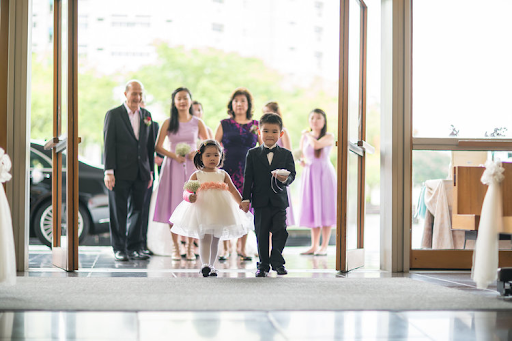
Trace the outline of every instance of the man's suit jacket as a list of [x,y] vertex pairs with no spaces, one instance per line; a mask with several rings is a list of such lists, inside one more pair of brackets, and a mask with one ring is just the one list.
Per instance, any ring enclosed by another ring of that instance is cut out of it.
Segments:
[[113,169],[116,179],[133,181],[137,179],[138,174],[143,181],[149,181],[154,163],[154,153],[155,139],[152,124],[146,125],[145,120],[152,122],[151,114],[147,110],[140,108],[139,140],[136,139],[127,111],[124,104],[107,112],[105,117],[104,128],[104,160],[105,170]]
[[[276,207],[284,209],[289,206],[287,192],[285,187],[293,182],[296,174],[292,153],[288,150],[277,145],[272,150],[274,153],[272,162],[269,166],[267,155],[264,151],[262,146],[256,147],[249,150],[246,156],[246,163],[244,176],[243,195],[242,193],[243,200],[250,200],[253,208],[258,208],[270,205]],[[290,173],[287,180],[283,183],[276,179],[272,179],[271,171],[277,169],[287,169]],[[274,186],[277,192],[275,194],[271,187],[271,181],[276,180],[279,187],[284,189],[280,191]]]

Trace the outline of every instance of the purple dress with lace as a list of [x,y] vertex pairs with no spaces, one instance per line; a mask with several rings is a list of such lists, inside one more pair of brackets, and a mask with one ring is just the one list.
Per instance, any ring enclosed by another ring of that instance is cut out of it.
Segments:
[[256,146],[258,138],[257,132],[258,122],[259,121],[253,120],[246,124],[239,124],[232,118],[222,120],[221,123],[223,131],[222,143],[225,155],[223,168],[230,176],[234,185],[241,194],[243,187],[246,156],[248,150]]
[[327,146],[323,148],[319,158],[315,157],[315,151],[312,145],[305,138],[303,149],[303,154],[306,160],[306,164],[302,174],[302,207],[299,222],[299,226],[314,228],[328,226],[332,226],[336,224],[336,206],[337,184],[336,173],[334,167],[330,161],[329,156],[333,146]]
[[[185,163],[179,163],[175,160],[169,157],[165,157],[162,165],[162,169],[159,182],[153,221],[169,224],[169,220],[173,212],[183,199],[183,185],[196,170],[192,160],[187,157]],[[190,144],[192,150],[196,150],[196,141],[198,134],[198,125],[199,119],[193,116],[189,122],[179,122],[179,130],[175,133],[171,133],[167,131],[167,136],[170,142],[171,151],[174,152],[177,144],[182,143]]]

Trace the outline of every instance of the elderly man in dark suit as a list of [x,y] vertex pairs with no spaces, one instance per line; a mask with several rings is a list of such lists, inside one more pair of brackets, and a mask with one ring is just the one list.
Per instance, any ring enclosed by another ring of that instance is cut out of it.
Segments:
[[126,101],[120,106],[110,110],[106,113],[104,125],[104,155],[105,175],[104,182],[109,191],[109,205],[111,241],[116,260],[122,261],[135,260],[145,260],[150,258],[140,250],[144,248],[142,232],[142,211],[146,190],[152,185],[153,179],[154,149],[155,141],[151,114],[145,109],[140,107],[144,89],[142,83],[136,80],[131,80],[126,84],[125,93]]

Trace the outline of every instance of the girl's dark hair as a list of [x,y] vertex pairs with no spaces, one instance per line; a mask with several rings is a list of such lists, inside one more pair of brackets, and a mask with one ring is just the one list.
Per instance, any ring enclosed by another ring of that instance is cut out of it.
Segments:
[[[310,114],[319,114],[323,116],[325,124],[324,125],[320,132],[320,134],[317,139],[318,140],[325,136],[327,131],[327,120],[326,113],[322,110],[317,108],[313,110],[312,110]],[[315,149],[314,153],[316,158],[319,158],[322,152],[323,147],[319,149]]]
[[208,139],[203,141],[202,141],[197,152],[194,157],[193,161],[195,166],[198,170],[200,170],[204,168],[204,164],[202,160],[202,156],[204,153],[206,148],[210,146],[215,146],[221,155],[219,163],[216,167],[222,167],[224,159],[224,154],[220,145],[216,140]]
[[[178,93],[182,91],[186,91],[189,95],[191,100],[192,99],[192,95],[190,91],[190,90],[185,87],[180,87],[173,91],[173,92],[171,96],[172,100],[170,114],[170,120],[169,124],[168,131],[174,134],[178,132],[179,128],[179,120],[178,118],[179,114],[175,104],[175,98]],[[193,115],[192,106],[192,104],[189,109],[190,116],[191,115]]]
[[245,88],[237,88],[233,93],[227,107],[228,108],[227,112],[233,119],[235,118],[235,114],[233,110],[233,106],[232,103],[235,97],[239,95],[243,95],[247,98],[248,104],[248,109],[246,113],[246,115],[247,119],[251,119],[253,114],[252,111],[252,105],[253,99],[251,93]]
[[263,106],[266,107],[270,109],[272,113],[274,113],[278,115],[282,118],[282,116],[278,103],[274,101],[270,101]]
[[203,107],[201,103],[199,101],[195,100],[193,101],[192,102],[192,106],[195,105],[200,105],[202,109],[202,107]]

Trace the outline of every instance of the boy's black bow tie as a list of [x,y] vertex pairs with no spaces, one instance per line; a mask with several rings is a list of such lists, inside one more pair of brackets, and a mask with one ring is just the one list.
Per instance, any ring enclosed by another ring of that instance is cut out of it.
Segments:
[[273,154],[274,150],[266,147],[263,147],[263,151],[266,155],[267,154],[271,152],[272,152]]

